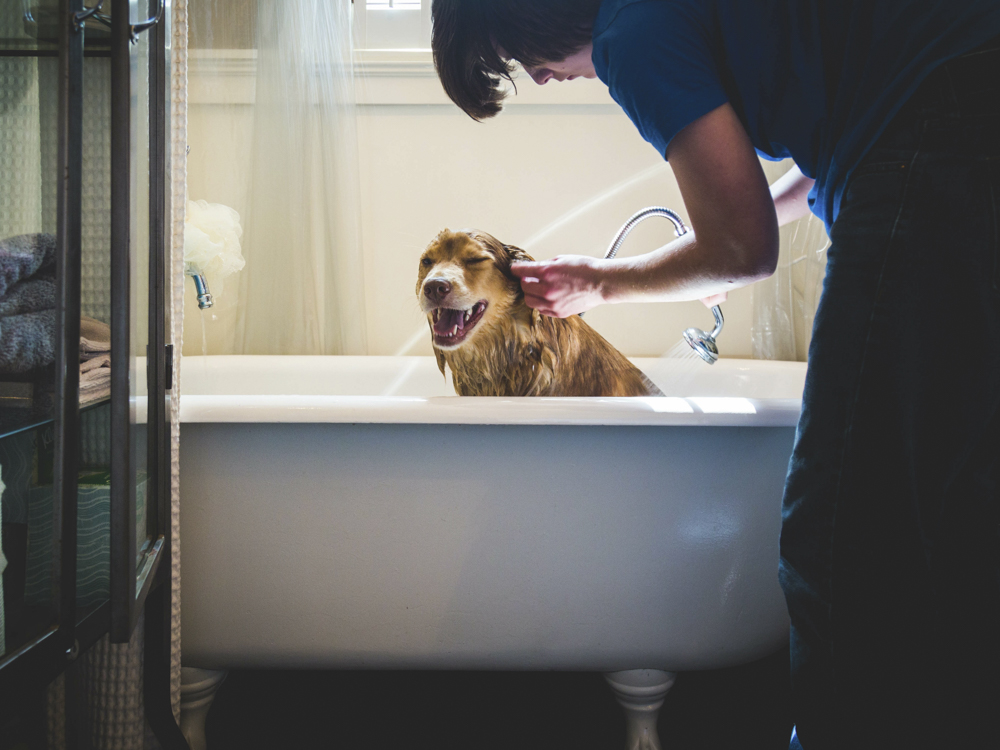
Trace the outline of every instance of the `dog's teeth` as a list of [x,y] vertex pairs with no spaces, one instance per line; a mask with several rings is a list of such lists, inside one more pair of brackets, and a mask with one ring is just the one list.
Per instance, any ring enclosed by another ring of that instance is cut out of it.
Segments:
[[467,310],[464,315],[464,322],[467,323],[470,319],[472,314],[471,310]]

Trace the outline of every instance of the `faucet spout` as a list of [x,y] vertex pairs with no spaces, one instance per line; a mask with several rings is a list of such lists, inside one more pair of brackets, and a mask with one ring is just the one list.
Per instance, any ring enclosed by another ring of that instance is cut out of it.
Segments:
[[196,288],[198,305],[199,309],[207,309],[212,307],[214,303],[213,295],[210,292],[204,276],[200,274],[191,274]]

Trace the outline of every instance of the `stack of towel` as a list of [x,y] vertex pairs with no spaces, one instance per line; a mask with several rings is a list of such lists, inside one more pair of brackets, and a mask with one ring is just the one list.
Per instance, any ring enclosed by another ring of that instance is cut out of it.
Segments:
[[87,317],[82,317],[80,331],[80,364],[79,398],[81,406],[110,396],[111,385],[110,328],[105,324]]
[[51,364],[54,360],[56,288],[56,240],[52,234],[28,234],[0,241],[0,376],[6,376],[26,374]]
[[[30,380],[41,379],[40,371],[53,363],[55,355],[56,257],[56,238],[50,234],[25,234],[0,241],[0,378],[10,380]],[[105,324],[85,317],[81,319],[80,344],[80,403],[90,403],[110,395],[110,328]]]

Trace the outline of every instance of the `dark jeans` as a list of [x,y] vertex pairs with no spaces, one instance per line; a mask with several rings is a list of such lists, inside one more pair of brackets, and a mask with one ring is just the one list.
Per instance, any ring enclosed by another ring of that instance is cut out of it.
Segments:
[[938,68],[913,96],[853,175],[831,235],[826,278],[811,345],[802,412],[784,497],[780,576],[791,618],[793,704],[799,739],[806,750],[829,748],[949,748],[1000,747],[1000,262],[1000,44],[1000,40]]

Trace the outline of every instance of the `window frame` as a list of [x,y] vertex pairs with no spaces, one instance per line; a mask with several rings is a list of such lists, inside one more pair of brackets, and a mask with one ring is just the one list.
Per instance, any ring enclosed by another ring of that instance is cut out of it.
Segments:
[[356,51],[367,53],[371,51],[378,51],[383,57],[392,52],[407,53],[424,52],[429,60],[430,54],[431,7],[431,0],[420,0],[418,8],[378,8],[376,12],[399,13],[407,13],[411,16],[406,25],[413,27],[411,32],[415,38],[423,40],[426,44],[415,46],[403,46],[384,43],[377,37],[369,39],[371,28],[368,15],[368,0],[352,0],[352,26],[354,37],[354,46]]

